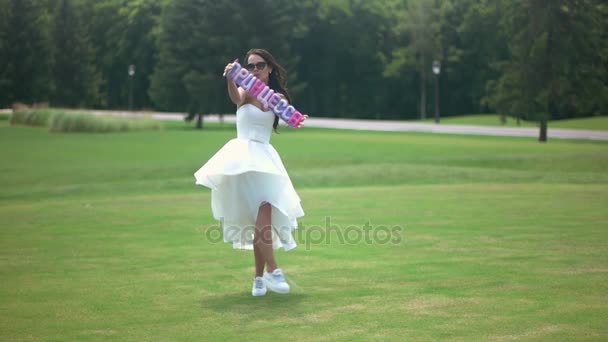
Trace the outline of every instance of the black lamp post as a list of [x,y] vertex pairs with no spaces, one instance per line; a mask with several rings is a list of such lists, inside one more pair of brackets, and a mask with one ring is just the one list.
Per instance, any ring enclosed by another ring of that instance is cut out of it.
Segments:
[[129,92],[129,110],[132,111],[133,109],[133,77],[135,73],[135,65],[131,64],[128,68],[128,74],[130,79]]
[[439,123],[440,122],[439,101],[439,78],[440,70],[441,66],[439,61],[435,60],[432,65],[432,70],[435,75],[435,123]]

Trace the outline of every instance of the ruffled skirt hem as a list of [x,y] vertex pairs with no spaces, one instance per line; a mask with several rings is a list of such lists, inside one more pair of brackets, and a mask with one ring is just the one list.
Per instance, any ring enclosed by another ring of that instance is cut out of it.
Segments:
[[297,246],[291,232],[297,228],[297,218],[305,216],[298,196],[277,153],[271,145],[240,139],[233,139],[222,148],[202,167],[195,174],[196,184],[205,186],[211,189],[211,203],[214,218],[220,221],[223,229],[224,242],[233,242],[233,247],[237,249],[253,249],[253,240],[259,207],[264,203],[272,204],[271,216],[273,248],[291,250]]

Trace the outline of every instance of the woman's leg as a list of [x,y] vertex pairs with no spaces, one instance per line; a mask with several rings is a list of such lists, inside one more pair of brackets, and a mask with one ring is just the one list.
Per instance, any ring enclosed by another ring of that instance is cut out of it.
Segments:
[[268,203],[264,203],[259,208],[258,214],[256,222],[256,227],[254,237],[254,252],[256,272],[256,276],[262,276],[265,264],[268,273],[274,271],[277,267],[274,257],[272,242],[271,219],[271,205]]
[[255,269],[255,276],[258,277],[262,277],[263,275],[265,265],[265,261],[258,245],[259,244],[254,244],[254,249]]

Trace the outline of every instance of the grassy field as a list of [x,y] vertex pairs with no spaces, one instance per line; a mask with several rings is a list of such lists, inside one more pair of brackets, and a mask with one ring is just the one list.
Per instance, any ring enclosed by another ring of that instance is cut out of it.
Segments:
[[288,169],[306,212],[296,236],[300,246],[292,252],[277,252],[278,261],[292,282],[292,294],[251,298],[250,289],[253,270],[251,253],[217,241],[217,224],[211,217],[209,190],[194,186],[192,173],[234,134],[232,126],[211,125],[199,132],[175,123],[163,131],[101,134],[51,133],[42,128],[10,127],[5,119],[0,124],[2,155],[0,186],[0,275],[0,341],[174,341],[286,339],[293,340],[372,340],[417,341],[606,340],[608,333],[608,143],[555,140],[540,145],[535,139],[344,131],[315,129],[283,130],[272,138]]
[[[537,123],[535,122],[521,120],[518,124],[516,119],[508,116],[504,125],[500,122],[500,117],[496,114],[477,114],[475,115],[467,115],[452,117],[446,117],[441,119],[442,124],[472,125],[493,126],[516,127],[537,127]],[[600,116],[598,117],[593,117],[562,120],[553,120],[548,123],[549,129],[554,128],[580,129],[599,130],[608,130],[608,116]],[[433,118],[422,121],[425,122],[434,122]]]

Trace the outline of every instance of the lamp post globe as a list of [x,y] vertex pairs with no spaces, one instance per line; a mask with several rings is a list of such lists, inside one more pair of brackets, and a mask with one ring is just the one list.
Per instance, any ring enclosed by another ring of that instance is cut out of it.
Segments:
[[441,66],[440,61],[436,60],[432,62],[432,70],[435,75],[435,123],[439,123],[440,122],[439,101],[439,75],[441,70]]
[[129,83],[129,110],[131,111],[133,108],[133,77],[135,73],[136,68],[134,64],[130,64],[128,67]]
[[434,74],[439,76],[440,72],[441,65],[439,61],[435,60],[432,65],[432,69]]

